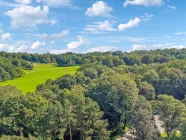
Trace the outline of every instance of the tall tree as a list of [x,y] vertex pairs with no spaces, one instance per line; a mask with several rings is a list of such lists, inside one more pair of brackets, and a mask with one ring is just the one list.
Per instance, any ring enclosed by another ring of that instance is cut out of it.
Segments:
[[136,85],[133,80],[124,75],[113,73],[106,73],[108,74],[104,74],[90,86],[87,95],[97,102],[101,109],[104,113],[104,118],[108,120],[110,129],[117,128],[122,124],[124,129],[130,119],[132,110],[134,109],[134,107],[137,97],[138,91],[136,87]]
[[136,103],[133,115],[132,116],[132,123],[136,131],[136,139],[139,140],[160,140],[159,133],[156,127],[155,122],[153,118],[152,109],[150,102],[147,101],[143,96],[139,96],[139,97]]

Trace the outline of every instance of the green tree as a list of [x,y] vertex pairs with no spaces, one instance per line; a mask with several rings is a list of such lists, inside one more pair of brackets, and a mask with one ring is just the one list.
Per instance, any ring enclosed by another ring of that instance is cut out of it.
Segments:
[[95,69],[91,68],[88,68],[84,70],[84,76],[86,77],[90,77],[88,78],[94,79],[98,77],[98,73]]
[[109,139],[109,132],[106,130],[107,126],[107,122],[103,120],[101,120],[103,114],[100,110],[98,105],[89,98],[86,98],[84,95],[85,90],[81,86],[77,86],[75,87],[74,87],[68,97],[73,106],[73,114],[75,115],[74,118],[76,120],[75,127],[80,133],[80,139],[83,140],[89,139],[92,138],[92,139],[105,140]]
[[108,120],[110,129],[118,128],[119,126],[123,125],[123,128],[125,128],[130,119],[132,110],[133,110],[137,97],[138,91],[136,87],[136,85],[133,80],[124,75],[113,73],[106,73],[108,74],[104,74],[90,86],[87,95],[97,102],[101,109],[104,113],[104,118]]
[[155,101],[155,112],[159,115],[160,119],[160,120],[164,122],[164,125],[163,125],[166,130],[167,136],[170,137],[171,133],[175,130],[179,128],[182,123],[182,119],[185,117],[186,109],[185,105],[180,101],[175,99],[174,98],[174,97],[166,95],[159,95],[157,101]]
[[69,89],[69,90],[73,88],[73,87],[76,83],[76,81],[75,77],[69,74],[67,74],[65,75],[60,78],[59,78],[55,81],[58,86],[59,84],[59,88],[61,89],[65,89],[65,88]]
[[148,100],[150,101],[154,100],[156,95],[155,94],[154,87],[150,84],[146,83],[142,83],[142,85],[139,91],[139,94],[143,96]]
[[143,74],[144,78],[144,80],[148,82],[149,83],[153,84],[155,82],[159,81],[159,77],[158,73],[154,70],[150,70],[148,71]]
[[136,103],[133,115],[132,116],[132,123],[134,127],[136,130],[136,139],[139,140],[160,140],[159,133],[155,125],[155,121],[153,119],[152,108],[150,102],[147,101],[144,97],[140,96],[139,97]]

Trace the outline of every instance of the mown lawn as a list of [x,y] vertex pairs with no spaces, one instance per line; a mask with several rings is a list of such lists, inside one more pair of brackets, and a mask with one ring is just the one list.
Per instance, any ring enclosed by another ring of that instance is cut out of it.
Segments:
[[19,89],[23,91],[23,93],[32,92],[34,92],[36,90],[36,86],[43,83],[48,79],[53,79],[53,80],[63,75],[68,73],[71,74],[75,74],[79,66],[67,67],[57,67],[56,64],[34,64],[34,70],[30,71],[25,71],[25,76],[20,78],[17,78],[13,80],[9,80],[4,82],[0,82],[0,86],[9,85],[17,86],[18,88]]

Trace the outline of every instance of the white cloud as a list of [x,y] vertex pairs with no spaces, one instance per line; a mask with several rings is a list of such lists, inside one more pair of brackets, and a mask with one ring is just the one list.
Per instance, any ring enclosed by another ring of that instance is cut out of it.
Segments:
[[147,49],[151,50],[160,49],[169,48],[170,46],[170,44],[153,44]]
[[2,51],[3,49],[3,51],[7,50],[9,52],[28,52],[28,51],[30,47],[23,44],[18,47],[16,47],[17,45],[16,44],[12,45],[10,45],[6,43],[7,44],[0,44],[0,51]]
[[136,43],[142,43],[149,42],[153,43],[151,42],[157,42],[154,40],[149,38],[137,37],[123,36],[118,35],[116,36],[110,35],[112,36],[96,36],[91,38],[91,41],[98,42],[103,42],[108,43],[108,41],[117,40],[117,41],[125,43],[125,42]]
[[[25,42],[25,41],[16,41],[15,43],[11,45],[6,43],[6,44],[1,43],[0,46],[0,51],[16,52],[27,52],[31,53],[32,52],[33,54],[32,50],[37,49],[40,47],[44,46],[47,44],[44,42],[39,42],[37,41],[30,46],[31,45],[25,45],[23,42]],[[21,42],[23,43],[21,45]]]
[[9,7],[20,7],[22,5],[18,3],[9,2],[1,0],[0,1],[0,6]]
[[112,7],[109,7],[107,3],[105,3],[102,1],[97,1],[95,4],[94,3],[90,9],[89,7],[85,13],[87,16],[102,16],[107,17],[111,16],[110,13],[111,12],[113,11]]
[[36,41],[36,42],[32,44],[31,49],[36,49],[46,45],[46,44],[47,43],[43,42]]
[[3,33],[5,34],[1,35],[1,39],[3,40],[7,40],[12,38],[11,34],[9,33]]
[[68,36],[69,32],[68,30],[65,30],[59,33],[53,34],[52,35],[44,34],[40,36],[41,39],[50,40],[58,40],[63,39],[67,34]]
[[167,8],[172,10],[176,10],[176,7],[174,6],[168,5]]
[[158,6],[162,5],[163,1],[164,0],[126,0],[124,3],[124,7],[127,7],[129,5],[142,5],[147,7],[152,6]]
[[133,51],[138,50],[146,50],[146,45],[137,44],[133,44],[135,45],[132,45],[132,49]]
[[165,13],[168,13],[176,10],[176,7],[175,6],[167,5],[167,8],[165,9]]
[[12,46],[8,46],[7,48],[9,53],[10,52],[15,52],[15,48],[12,44]]
[[53,19],[50,20],[51,25],[55,25],[57,22],[57,20]]
[[160,49],[169,48],[172,47],[168,44],[153,44],[148,46],[143,44],[144,45],[138,44],[137,45],[133,45],[132,48],[133,51],[138,50],[153,50]]
[[1,43],[0,46],[0,51],[1,51],[9,46],[7,45],[9,44],[5,44]]
[[37,2],[41,2],[45,4],[46,5],[53,7],[59,7],[66,6],[70,5],[71,0],[37,0]]
[[79,41],[75,41],[67,44],[68,49],[72,49],[72,50],[80,47],[85,45],[86,43],[86,42],[83,38],[82,36],[80,36],[76,37],[80,40]]
[[138,50],[150,50],[163,49],[168,48],[168,49],[172,48],[181,49],[186,47],[186,46],[182,45],[173,45],[172,43],[169,43],[165,44],[153,44],[148,46],[143,44],[138,44],[132,45],[132,49],[133,51]]
[[63,50],[51,50],[50,53],[53,54],[61,54],[69,52],[73,52],[74,50],[69,49],[65,49]]
[[29,52],[29,46],[27,46],[23,44],[24,45],[22,45],[19,47],[18,48],[13,45],[7,47],[8,52]]
[[85,25],[87,26],[83,29],[86,31],[90,33],[98,34],[101,33],[105,33],[107,31],[114,31],[118,30],[114,28],[113,27],[116,22],[117,21],[112,21],[106,20],[102,22],[93,22],[93,24]]
[[16,51],[14,52],[28,52],[30,49],[30,47],[25,45],[24,43],[23,45],[22,45],[14,50]]
[[167,48],[165,46],[167,45],[161,44],[153,44],[149,46],[138,44],[136,44],[132,46],[132,49],[133,51],[138,50],[151,50],[162,49]]
[[119,48],[115,46],[102,46],[100,47],[92,48],[87,51],[88,52],[104,52],[111,51],[115,51]]
[[186,33],[186,32],[179,32],[174,34],[178,35],[185,35]]
[[163,36],[166,38],[171,38],[171,36]]
[[27,5],[31,3],[33,1],[31,0],[13,0],[21,4],[23,4]]
[[120,24],[118,27],[119,30],[122,31],[127,29],[130,28],[137,26],[141,21],[141,19],[137,17],[133,19],[129,19],[131,20],[127,23],[125,24]]
[[186,46],[182,45],[176,45],[178,46],[174,45],[176,46],[172,46],[172,48],[181,49],[186,48]]
[[55,44],[56,42],[54,40],[49,43],[51,44]]
[[53,21],[48,19],[48,16],[49,10],[48,6],[43,6],[43,8],[42,10],[40,6],[37,7],[27,6],[23,6],[21,7],[15,8],[5,13],[5,15],[9,16],[11,19],[11,23],[12,27],[18,28],[19,27],[34,27],[41,24],[46,24],[50,23],[53,24]]
[[1,28],[0,30],[0,34],[2,34],[4,32]]
[[141,21],[146,22],[152,19],[154,15],[150,14],[150,15],[146,13],[145,14],[144,16],[141,16],[141,18],[137,17],[133,18],[135,19],[130,19],[130,21],[128,23],[124,24],[120,24],[118,27],[118,28],[120,31],[128,29],[133,27],[138,26],[138,25]]
[[149,21],[150,20],[155,16],[151,14],[150,15],[146,13],[145,12],[145,16],[142,16],[141,19],[145,22]]

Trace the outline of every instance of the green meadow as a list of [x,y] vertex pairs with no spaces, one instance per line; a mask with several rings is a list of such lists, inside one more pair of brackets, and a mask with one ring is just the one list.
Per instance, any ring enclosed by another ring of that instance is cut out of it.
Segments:
[[25,71],[25,76],[20,78],[17,78],[13,80],[9,80],[4,82],[0,82],[0,86],[9,85],[15,86],[19,89],[23,91],[23,93],[30,92],[34,92],[36,90],[36,86],[39,84],[46,83],[44,82],[48,79],[53,79],[53,80],[63,75],[68,73],[69,74],[75,74],[79,67],[80,66],[66,67],[59,67],[55,64],[34,64],[34,70],[30,71]]

